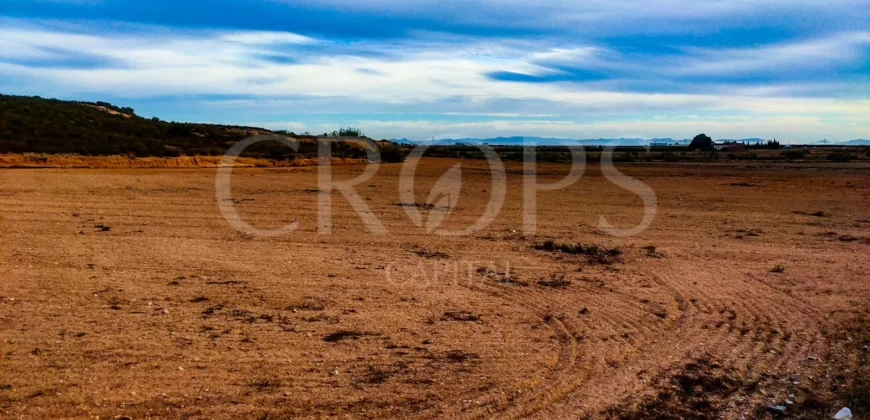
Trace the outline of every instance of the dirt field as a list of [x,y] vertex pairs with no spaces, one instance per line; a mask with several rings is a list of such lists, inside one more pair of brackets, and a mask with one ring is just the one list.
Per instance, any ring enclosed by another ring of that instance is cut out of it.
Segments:
[[[92,156],[57,154],[0,154],[0,168],[28,169],[47,168],[123,169],[166,168],[177,169],[216,168],[222,165],[224,156],[184,156],[171,158],[118,156]],[[318,164],[318,158],[301,158],[290,160],[278,161],[267,159],[244,157],[237,157],[232,166],[257,168],[309,166]],[[333,162],[337,164],[353,163],[358,164],[367,162],[363,159],[358,159],[334,157]]]
[[[862,164],[774,167],[631,164],[619,168],[652,187],[658,198],[657,215],[648,231],[620,239],[597,232],[600,217],[627,228],[641,220],[641,199],[605,180],[593,164],[579,182],[562,190],[538,194],[538,233],[526,236],[522,232],[522,167],[507,164],[507,203],[494,224],[470,236],[432,236],[409,220],[398,194],[400,164],[390,164],[356,189],[390,234],[372,235],[345,199],[333,192],[333,232],[317,234],[317,168],[236,169],[232,180],[236,205],[244,219],[261,230],[299,221],[298,232],[264,239],[236,232],[221,216],[215,197],[215,169],[65,170],[0,169],[0,418],[38,418],[409,417],[658,418],[762,418],[769,416],[828,418],[846,404],[861,418],[868,418],[867,371],[870,316],[870,167]],[[445,219],[446,228],[466,228],[483,212],[492,186],[484,161],[424,160],[417,174],[419,202],[424,202],[432,185],[455,163],[463,164],[462,191],[456,210]],[[556,182],[566,170],[562,165],[540,165],[539,182]],[[361,166],[335,166],[336,179],[358,176]]]

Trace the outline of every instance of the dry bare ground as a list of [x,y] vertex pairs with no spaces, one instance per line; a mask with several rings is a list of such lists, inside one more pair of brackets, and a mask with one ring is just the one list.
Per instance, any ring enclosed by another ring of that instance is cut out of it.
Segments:
[[[223,156],[192,156],[168,157],[137,157],[117,155],[113,156],[87,156],[71,154],[0,154],[0,168],[74,168],[107,169],[150,168],[183,168],[187,169],[198,168],[216,168],[223,165]],[[314,158],[303,158],[280,161],[265,159],[245,157],[238,157],[232,164],[236,167],[256,167],[260,168],[277,167],[295,167],[316,165],[320,159]],[[360,164],[365,163],[365,159],[339,158],[332,158],[333,164],[345,164],[349,163]]]
[[[262,230],[300,221],[297,233],[262,239],[237,232],[220,215],[214,196],[214,169],[64,170],[0,170],[0,412],[4,418],[352,417],[573,418],[828,418],[843,405],[849,405],[860,419],[868,413],[867,359],[870,252],[870,170],[862,165],[766,167],[637,164],[619,168],[651,186],[658,196],[658,214],[647,232],[621,239],[597,231],[600,216],[623,228],[641,219],[641,199],[603,179],[597,166],[590,166],[581,181],[563,190],[539,193],[537,234],[522,233],[522,167],[507,165],[508,197],[500,216],[486,229],[469,236],[437,237],[410,223],[398,194],[399,165],[381,165],[376,176],[356,188],[390,233],[374,236],[340,193],[333,193],[333,232],[317,234],[317,168],[236,169],[233,178],[234,200],[243,218]],[[465,228],[483,212],[491,187],[486,162],[462,161],[462,193],[456,210],[445,219],[445,228]],[[419,202],[425,202],[429,189],[456,161],[424,160],[417,174]],[[539,165],[539,182],[556,182],[567,168],[559,165]],[[334,167],[336,179],[358,176],[362,166]],[[438,209],[418,208],[425,216]],[[783,404],[785,413],[767,407]]]

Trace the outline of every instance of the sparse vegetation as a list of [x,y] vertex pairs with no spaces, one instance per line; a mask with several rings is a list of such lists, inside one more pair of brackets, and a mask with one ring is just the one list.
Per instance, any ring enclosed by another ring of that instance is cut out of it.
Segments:
[[653,380],[658,393],[637,403],[611,409],[608,413],[608,418],[616,418],[624,420],[658,419],[667,420],[680,420],[685,419],[702,420],[718,418],[718,414],[725,408],[727,401],[735,395],[744,395],[755,391],[759,383],[748,381],[741,377],[734,370],[722,368],[718,363],[705,359],[699,359],[685,365],[663,373]]
[[443,320],[461,321],[466,322],[476,322],[481,320],[481,316],[472,312],[464,310],[455,310],[453,311],[446,311],[443,316]]
[[823,211],[808,212],[802,211],[793,211],[794,214],[811,216],[816,217],[828,217],[831,216],[827,213]]
[[433,251],[422,247],[418,247],[411,250],[414,254],[427,259],[444,259],[449,258],[449,255],[443,252],[439,251]]
[[593,246],[586,249],[587,261],[591,264],[595,264],[606,265],[613,264],[621,260],[622,251],[618,249],[608,249],[596,246]]
[[794,149],[790,150],[786,150],[781,152],[781,156],[787,159],[792,160],[797,160],[804,159],[808,152],[806,149]]
[[347,128],[342,128],[329,134],[330,136],[335,137],[362,137],[364,136],[361,129],[351,127]]
[[[640,146],[619,146],[614,149],[612,160],[617,163],[646,162],[709,162],[718,160],[780,162],[791,161],[814,162],[825,162],[828,154],[834,152],[854,155],[856,160],[863,159],[870,149],[865,146],[849,148],[845,151],[833,146],[806,146],[800,149],[779,150],[780,144],[773,141],[756,144],[738,144],[724,145],[727,152],[713,150],[714,145],[707,149],[696,149],[689,145],[681,146],[654,147],[648,150]],[[479,160],[486,158],[476,146],[461,145],[441,146],[436,145],[429,148],[426,153],[427,157],[472,159]],[[537,162],[569,163],[579,147],[555,146],[540,146],[535,149]],[[504,145],[492,145],[493,150],[504,161],[522,162],[524,155],[522,146]],[[600,162],[602,153],[598,147],[592,146],[583,147],[587,162]],[[397,146],[405,155],[408,146]]]
[[479,355],[472,353],[460,350],[450,350],[444,354],[445,359],[451,362],[458,363],[463,363],[469,360],[479,359]]
[[363,379],[363,382],[369,384],[381,384],[386,382],[391,377],[393,373],[391,371],[370,365],[369,365]]
[[785,267],[779,264],[775,264],[773,268],[770,269],[770,272],[773,273],[784,273],[785,271]]
[[587,261],[591,264],[600,264],[605,265],[612,264],[619,261],[622,251],[617,248],[609,249],[594,245],[590,246],[585,246],[579,243],[564,243],[558,244],[552,240],[548,240],[543,243],[533,245],[533,249],[552,252],[557,252],[574,255],[583,255],[587,256]]
[[395,203],[392,205],[399,207],[412,207],[421,208],[425,210],[430,210],[434,208],[435,207],[431,204],[427,203],[416,203],[418,202],[408,203],[403,202],[399,203]]
[[279,388],[283,386],[283,382],[280,378],[274,377],[262,377],[251,382],[249,386],[261,392],[265,392],[272,391]]
[[836,238],[841,242],[858,242],[864,244],[870,244],[870,237],[858,237],[850,235],[841,235]]
[[325,303],[321,300],[317,298],[311,297],[306,297],[291,305],[286,309],[293,311],[323,311],[325,308]]
[[663,253],[657,251],[657,247],[655,246],[647,246],[643,248],[646,251],[646,255],[651,258],[664,258],[664,254],[661,254]]
[[843,163],[858,159],[858,156],[850,153],[844,152],[834,152],[827,154],[826,159],[833,162]]
[[565,288],[571,285],[571,281],[563,274],[551,273],[549,279],[543,279],[538,281],[538,285],[546,287],[557,288]]
[[379,144],[380,156],[381,162],[386,163],[398,163],[404,161],[406,153],[402,148],[394,144],[390,143],[391,144]]
[[323,337],[323,341],[331,343],[339,342],[347,339],[351,339],[355,340],[370,334],[364,332],[353,330],[340,330]]
[[481,267],[477,269],[477,273],[487,278],[493,278],[497,283],[528,287],[529,283],[520,279],[515,273],[495,271],[485,267]]
[[528,282],[520,279],[515,275],[506,275],[502,276],[499,276],[496,280],[497,283],[507,284],[525,287],[529,286]]
[[567,243],[557,244],[552,240],[548,240],[541,244],[534,245],[535,249],[539,250],[555,252],[556,251],[568,254],[584,254],[586,251],[582,244],[571,244]]

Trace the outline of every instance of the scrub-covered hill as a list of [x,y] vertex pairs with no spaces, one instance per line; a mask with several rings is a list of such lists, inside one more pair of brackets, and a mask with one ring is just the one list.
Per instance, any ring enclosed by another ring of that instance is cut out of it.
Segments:
[[[169,122],[137,116],[133,109],[120,107],[104,102],[89,103],[30,97],[0,95],[0,153],[33,153],[97,155],[134,155],[138,157],[167,157],[205,155],[221,155],[236,142],[251,136],[273,133],[269,130],[253,127]],[[282,133],[308,141],[301,142],[299,153],[277,142],[263,142],[250,147],[244,155],[278,160],[295,159],[300,155],[311,156],[316,155],[316,145],[313,137]],[[333,145],[334,155],[340,157],[365,157],[364,152],[357,145],[347,142]]]

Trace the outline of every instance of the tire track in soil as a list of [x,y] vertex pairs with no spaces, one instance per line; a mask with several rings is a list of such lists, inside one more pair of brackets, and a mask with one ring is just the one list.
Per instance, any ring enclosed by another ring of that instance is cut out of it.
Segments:
[[[540,389],[531,394],[526,394],[519,400],[493,413],[491,407],[479,407],[474,410],[466,411],[463,415],[472,418],[482,417],[515,418],[532,416],[569,396],[582,382],[591,380],[598,371],[608,371],[607,360],[600,359],[593,361],[586,360],[580,350],[578,337],[582,337],[581,329],[571,320],[559,315],[563,312],[556,309],[554,314],[554,307],[564,309],[572,307],[571,302],[565,302],[570,298],[558,296],[533,288],[525,288],[521,291],[517,291],[515,286],[498,286],[481,283],[464,286],[527,307],[554,330],[561,348],[558,363],[548,374],[548,383]],[[656,329],[649,327],[650,323],[642,321],[642,316],[651,314],[642,310],[644,305],[630,301],[627,296],[612,293],[625,300],[614,300],[603,295],[596,299],[583,298],[585,303],[595,302],[606,308],[616,309],[616,316],[603,311],[604,321],[616,331],[625,330],[626,325],[630,325],[632,331],[640,331],[643,336],[653,335]],[[591,355],[622,353],[611,350],[613,340],[609,340],[606,344],[597,344],[605,349],[596,349]],[[682,297],[677,295],[676,299],[680,308],[685,308]],[[636,317],[627,316],[625,307],[635,309],[628,312]],[[625,343],[615,343],[616,348],[623,347]],[[636,350],[639,346],[628,345]],[[682,311],[678,319],[683,318]]]
[[490,295],[530,309],[538,318],[552,329],[555,334],[560,347],[558,360],[555,367],[548,372],[549,384],[532,394],[523,394],[519,402],[512,402],[509,406],[492,413],[492,407],[486,405],[480,406],[461,414],[466,418],[482,418],[486,417],[517,418],[534,412],[537,405],[545,403],[561,396],[565,392],[560,389],[568,384],[579,353],[579,349],[574,334],[564,322],[557,317],[550,315],[549,308],[536,297],[526,296],[519,298],[501,288],[484,284],[473,284],[464,286],[470,289]]
[[[674,275],[663,275],[655,271],[651,273],[656,285],[667,291],[677,304],[679,312],[671,324],[663,330],[647,327],[648,322],[632,322],[647,340],[637,345],[648,349],[621,364],[610,380],[600,380],[602,375],[595,376],[596,364],[583,366],[581,353],[573,363],[564,362],[562,369],[551,371],[550,376],[554,378],[548,386],[509,408],[501,411],[499,416],[512,418],[545,414],[558,415],[555,404],[565,400],[580,401],[611,392],[626,398],[631,392],[619,392],[620,389],[638,389],[644,386],[626,387],[625,382],[634,374],[626,373],[644,368],[651,377],[684,361],[692,354],[706,354],[726,364],[740,367],[750,373],[765,370],[776,373],[805,358],[804,354],[811,346],[818,324],[808,314],[818,314],[816,310],[800,300],[792,298],[764,285],[760,287],[747,281],[740,281],[737,293],[729,294],[735,287],[715,293],[680,274],[686,272],[698,273],[697,268],[688,270],[675,270]],[[509,295],[502,291],[503,287],[494,293],[524,304],[534,300],[531,294],[514,292]],[[570,321],[561,323],[567,331],[576,334],[579,328]],[[607,318],[613,326],[626,319],[622,312],[620,317]],[[576,405],[557,404],[570,412],[580,412]],[[709,323],[721,314],[721,324],[715,328],[709,328]],[[593,301],[604,302],[613,307],[615,303],[604,296]],[[566,307],[557,299],[550,299],[549,304],[558,307]],[[772,347],[780,349],[773,354],[766,350]],[[790,310],[779,309],[780,305],[789,305]],[[775,300],[776,306],[762,304]],[[581,382],[590,382],[592,386],[582,386]],[[673,354],[678,347],[682,354]],[[659,335],[651,340],[653,333]],[[586,297],[585,302],[593,302]]]
[[[725,364],[738,366],[750,373],[763,370],[776,373],[781,372],[786,364],[805,359],[804,353],[811,345],[811,338],[801,333],[793,334],[784,346],[782,336],[791,333],[791,325],[803,324],[793,330],[800,332],[819,331],[815,319],[802,314],[817,312],[802,301],[790,298],[780,293],[772,295],[766,287],[758,288],[744,281],[740,283],[748,288],[729,296],[726,292],[715,295],[703,287],[695,287],[695,282],[680,275],[680,271],[698,273],[698,270],[680,270],[676,275],[660,278],[661,282],[678,293],[702,298],[705,309],[694,315],[702,318],[695,321],[689,313],[685,313],[686,321],[682,327],[653,347],[646,358],[650,365],[659,365],[658,372],[665,371],[669,365],[661,363],[662,358],[657,350],[676,348],[674,344],[691,337],[705,337],[702,345],[700,341],[689,342],[688,347],[680,348],[687,354],[705,354]],[[730,308],[725,313],[733,314],[733,319],[712,330],[708,328],[701,314],[716,314],[715,307]],[[772,306],[762,304],[775,299],[796,306],[801,310],[789,311],[775,309],[766,311],[761,308]],[[733,320],[751,326],[751,334],[745,334],[735,328]],[[772,354],[766,349],[778,345],[784,348]],[[781,332],[775,335],[763,330],[762,327],[773,328]],[[674,360],[671,366],[687,360]]]

